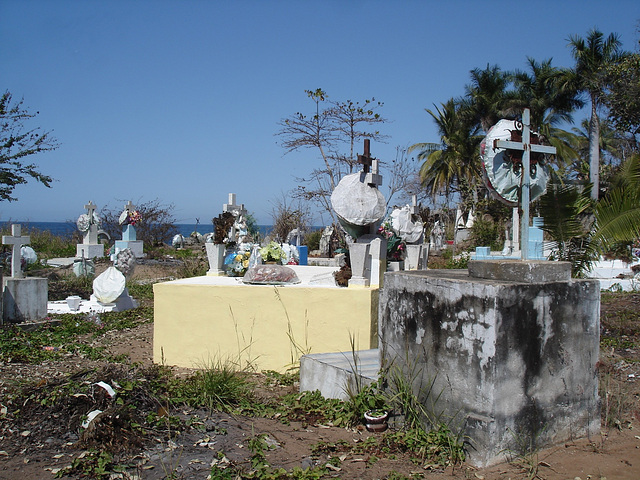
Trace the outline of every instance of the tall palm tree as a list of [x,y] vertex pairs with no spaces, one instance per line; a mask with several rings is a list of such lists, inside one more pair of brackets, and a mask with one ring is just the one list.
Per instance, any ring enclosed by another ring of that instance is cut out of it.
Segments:
[[509,84],[509,74],[502,71],[498,65],[488,66],[483,70],[477,68],[470,71],[471,83],[465,87],[466,93],[465,97],[468,102],[464,114],[470,114],[485,133],[503,117],[506,104],[512,94],[508,92],[507,88]]
[[515,97],[509,100],[509,112],[520,112],[525,108],[529,108],[531,113],[531,122],[534,127],[557,151],[555,157],[559,170],[576,159],[577,153],[568,141],[569,134],[557,126],[564,123],[572,123],[572,112],[577,108],[583,107],[583,103],[578,97],[572,82],[567,81],[568,73],[567,69],[559,69],[551,65],[551,59],[545,60],[540,63],[530,57],[527,59],[530,72],[517,70],[512,75],[512,79],[515,89]]
[[454,188],[457,192],[464,182],[474,188],[480,183],[480,168],[478,148],[482,136],[478,135],[478,126],[473,124],[464,114],[468,106],[464,101],[451,99],[439,107],[435,106],[435,112],[430,109],[426,109],[436,123],[441,139],[441,144],[425,143],[418,143],[409,147],[408,152],[419,150],[417,158],[424,162],[419,172],[421,181],[433,197],[444,192],[447,197]]
[[620,58],[620,51],[621,43],[617,34],[612,33],[605,39],[603,33],[593,28],[588,34],[586,40],[576,35],[570,35],[569,44],[576,64],[574,68],[578,89],[588,94],[591,105],[591,111],[589,131],[590,146],[589,151],[590,180],[593,186],[592,191],[592,198],[597,201],[599,194],[599,165],[600,161],[599,148],[600,124],[598,118],[598,109],[602,103],[603,92],[606,85],[606,70]]

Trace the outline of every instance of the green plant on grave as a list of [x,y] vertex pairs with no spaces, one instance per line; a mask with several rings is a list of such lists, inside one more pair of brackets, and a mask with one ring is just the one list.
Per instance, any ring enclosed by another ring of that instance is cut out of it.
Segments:
[[286,255],[284,251],[280,245],[274,241],[273,241],[268,244],[260,249],[260,254],[263,261],[268,262],[275,262],[282,263],[282,260],[286,259]]

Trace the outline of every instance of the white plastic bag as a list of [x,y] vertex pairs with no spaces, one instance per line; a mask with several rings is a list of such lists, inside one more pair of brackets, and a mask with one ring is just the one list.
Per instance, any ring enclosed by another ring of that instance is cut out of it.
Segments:
[[102,303],[112,303],[124,292],[126,280],[124,275],[119,270],[114,267],[109,267],[93,281],[93,294],[98,301]]

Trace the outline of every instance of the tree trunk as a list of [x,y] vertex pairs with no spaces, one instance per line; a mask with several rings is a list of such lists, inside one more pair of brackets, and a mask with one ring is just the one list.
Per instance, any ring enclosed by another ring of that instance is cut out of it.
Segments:
[[590,181],[592,184],[591,198],[594,200],[598,200],[599,196],[599,169],[600,159],[599,144],[600,128],[599,119],[597,115],[597,101],[594,95],[592,95],[591,102],[591,116],[589,130],[589,149]]

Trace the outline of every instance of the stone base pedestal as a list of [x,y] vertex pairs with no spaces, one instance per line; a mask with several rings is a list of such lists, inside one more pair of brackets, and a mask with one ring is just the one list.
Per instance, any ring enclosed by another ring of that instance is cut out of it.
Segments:
[[[138,307],[138,302],[133,298],[130,295],[126,286],[123,293],[112,303],[116,305],[109,311],[114,311],[119,312],[124,311]],[[100,303],[93,294],[89,297],[91,302]],[[105,305],[112,305],[110,304],[102,304]]]
[[432,398],[422,399],[425,406],[437,417],[452,419],[452,429],[459,428],[470,443],[467,461],[476,466],[485,466],[506,461],[505,452],[518,452],[519,446],[526,445],[533,450],[572,439],[598,433],[600,428],[598,385],[596,369],[599,354],[600,290],[598,281],[570,279],[570,265],[566,262],[477,262],[468,270],[435,270],[386,273],[379,313],[383,365],[395,364],[410,375],[416,393],[421,387],[430,386]]
[[143,248],[143,240],[127,241],[123,240],[119,240],[115,242],[116,252],[123,250],[127,248],[130,248],[136,258],[140,258],[144,257]]
[[46,278],[21,278],[5,277],[3,280],[3,323],[20,323],[44,318],[47,314],[48,284]]
[[223,244],[205,243],[205,246],[209,264],[210,267],[208,271],[206,272],[207,276],[222,276],[226,274],[223,268],[224,263],[225,245]]
[[91,259],[96,257],[100,258],[104,257],[104,245],[100,244],[77,244],[77,250],[76,257],[80,258]]

